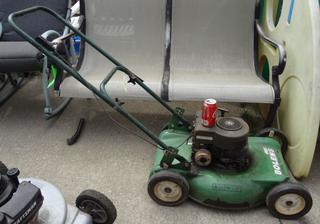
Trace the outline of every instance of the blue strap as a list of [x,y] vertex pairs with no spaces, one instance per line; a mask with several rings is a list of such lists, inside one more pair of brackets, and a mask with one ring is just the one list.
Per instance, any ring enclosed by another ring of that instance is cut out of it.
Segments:
[[295,0],[291,0],[291,1],[288,17],[288,23],[291,24],[293,13],[295,2]]

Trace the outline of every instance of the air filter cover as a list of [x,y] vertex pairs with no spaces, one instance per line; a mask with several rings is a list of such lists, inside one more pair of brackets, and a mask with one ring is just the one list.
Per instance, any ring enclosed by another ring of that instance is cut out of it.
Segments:
[[244,147],[247,143],[248,136],[249,132],[249,127],[248,125],[243,119],[234,117],[223,117],[217,119],[217,124],[215,128],[214,143],[215,146],[221,149],[234,150],[240,149]]

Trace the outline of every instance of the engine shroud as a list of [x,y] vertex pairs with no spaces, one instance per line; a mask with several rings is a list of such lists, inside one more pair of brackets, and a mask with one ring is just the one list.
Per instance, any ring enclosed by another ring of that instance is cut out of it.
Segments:
[[204,127],[201,123],[201,112],[198,112],[196,115],[195,125],[193,135],[193,150],[195,154],[199,150],[206,149],[210,151],[213,159],[212,165],[215,167],[228,170],[237,170],[241,171],[249,167],[250,161],[250,156],[248,152],[248,142],[249,126],[243,119],[234,117],[222,117],[218,118],[215,126],[211,128]]
[[0,177],[0,224],[32,223],[37,220],[37,214],[41,207],[44,199],[39,188],[27,181],[23,181],[20,183],[18,179],[19,170],[15,168],[8,170],[7,174],[1,174]]

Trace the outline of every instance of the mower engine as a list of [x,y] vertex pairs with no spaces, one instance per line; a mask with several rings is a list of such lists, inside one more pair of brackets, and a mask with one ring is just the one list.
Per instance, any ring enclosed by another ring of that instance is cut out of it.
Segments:
[[37,219],[37,214],[41,207],[43,202],[43,197],[41,193],[39,188],[29,182],[25,181],[20,184],[18,179],[19,170],[15,168],[8,170],[6,175],[0,175],[0,224],[17,224],[36,223]]
[[250,156],[248,152],[248,142],[249,126],[243,119],[234,117],[222,117],[216,118],[216,124],[212,127],[206,127],[202,125],[201,112],[196,113],[195,126],[193,136],[193,156],[195,163],[199,166],[204,167],[211,166],[215,168],[226,170],[241,171],[246,170],[250,164]]

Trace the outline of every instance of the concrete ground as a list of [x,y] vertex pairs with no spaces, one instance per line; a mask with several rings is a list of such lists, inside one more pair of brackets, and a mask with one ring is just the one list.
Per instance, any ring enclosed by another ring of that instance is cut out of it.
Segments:
[[[309,214],[300,220],[288,222],[271,217],[265,207],[242,212],[229,212],[206,208],[189,200],[180,207],[172,208],[159,206],[150,199],[147,193],[147,183],[149,171],[152,165],[155,152],[153,147],[114,124],[95,100],[74,100],[64,113],[60,117],[46,122],[42,117],[43,103],[40,82],[39,78],[33,78],[8,102],[0,110],[0,159],[10,167],[20,167],[22,178],[30,176],[47,180],[60,188],[69,204],[74,204],[75,199],[82,190],[92,188],[103,192],[112,199],[118,210],[117,224],[158,224],[162,223],[171,224],[189,224],[194,223],[201,224],[216,223],[258,223],[263,224],[294,223],[315,224],[320,222],[320,196],[319,149],[316,153],[310,176],[302,182],[311,190],[315,204]],[[138,103],[127,103],[128,109],[154,131],[158,133],[168,117],[158,105],[151,103]],[[69,147],[66,143],[66,139],[74,133],[79,117],[86,117],[86,126],[77,144]],[[196,103],[181,103],[188,111],[189,118],[201,106]],[[116,113],[111,112],[111,116],[126,126],[131,126]]]

